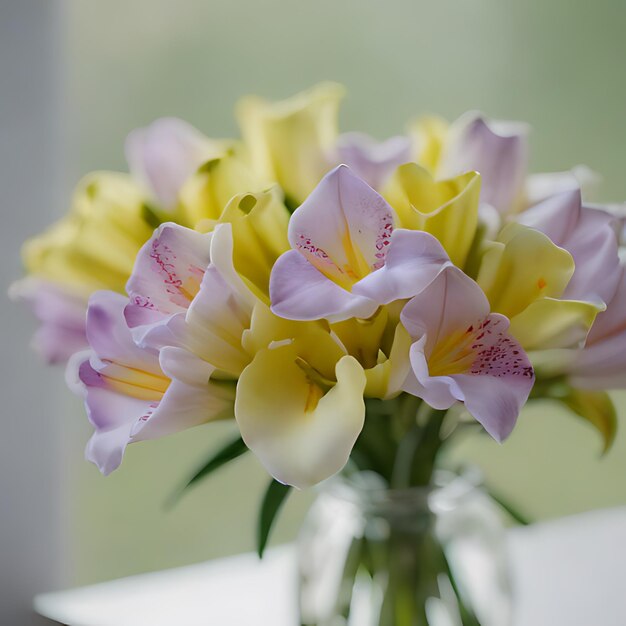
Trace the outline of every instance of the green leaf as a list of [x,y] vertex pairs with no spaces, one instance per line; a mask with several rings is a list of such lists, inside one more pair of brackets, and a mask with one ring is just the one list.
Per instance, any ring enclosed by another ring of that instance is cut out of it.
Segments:
[[224,465],[245,453],[248,449],[241,437],[237,437],[236,439],[230,442],[213,454],[196,472],[192,477],[169,498],[166,504],[168,508],[176,504],[184,492],[190,487]]
[[606,454],[611,447],[615,438],[617,427],[617,417],[615,407],[608,393],[604,391],[594,391],[570,388],[567,394],[558,399],[573,412],[594,426],[603,438],[603,454]]
[[274,521],[286,498],[290,492],[291,486],[282,484],[274,479],[272,479],[264,495],[259,514],[257,541],[257,549],[259,558],[262,558]]
[[530,519],[523,514],[507,500],[503,498],[497,493],[493,491],[490,487],[486,486],[486,491],[493,501],[497,504],[518,524],[526,526],[531,524]]

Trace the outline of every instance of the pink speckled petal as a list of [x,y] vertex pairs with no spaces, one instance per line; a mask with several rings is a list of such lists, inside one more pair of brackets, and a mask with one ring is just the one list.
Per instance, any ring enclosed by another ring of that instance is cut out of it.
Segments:
[[415,339],[425,334],[429,337],[425,349],[428,356],[439,339],[477,326],[490,312],[489,303],[481,288],[470,278],[457,268],[449,265],[429,285],[407,303],[401,313],[401,321]]
[[366,183],[352,172],[347,166],[341,165],[326,175],[305,201],[293,214],[289,224],[289,240],[293,248],[297,250],[323,273],[341,282],[348,279],[354,282],[373,269],[383,265],[393,226],[393,213],[386,201]]
[[509,435],[534,383],[534,374],[529,359],[517,341],[507,333],[509,321],[502,315],[490,313],[486,299],[477,284],[455,267],[443,272],[423,291],[406,305],[401,315],[403,323],[412,336],[417,339],[410,351],[412,371],[404,385],[405,390],[424,399],[435,408],[446,409],[455,401],[463,401],[467,409],[494,439],[501,441]]
[[210,260],[211,233],[203,234],[173,223],[166,223],[159,227],[148,242],[139,251],[132,274],[126,286],[129,297],[129,304],[126,311],[126,318],[129,326],[134,327],[158,321],[159,315],[165,316],[186,310],[199,289],[203,277]]
[[370,317],[378,307],[377,303],[368,298],[354,294],[344,289],[325,276],[306,260],[298,251],[293,250],[285,253],[277,260],[272,271],[270,282],[271,309],[277,315],[287,319],[303,321],[307,320],[326,319],[334,323],[351,317],[366,318]]
[[383,267],[370,274],[354,285],[352,293],[370,298],[380,304],[387,304],[395,300],[411,298],[427,287],[443,269],[452,265],[448,256],[436,238],[426,232],[398,229],[392,234],[385,264]]

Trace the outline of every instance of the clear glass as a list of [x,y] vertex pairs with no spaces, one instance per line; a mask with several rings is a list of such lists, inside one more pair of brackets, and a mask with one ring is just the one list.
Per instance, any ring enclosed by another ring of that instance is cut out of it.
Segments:
[[379,476],[366,472],[335,478],[327,483],[311,509],[299,536],[300,617],[303,626],[506,626],[511,623],[511,597],[504,530],[497,506],[481,488],[480,473],[473,470],[458,474],[437,471],[430,486],[396,490],[386,489]]

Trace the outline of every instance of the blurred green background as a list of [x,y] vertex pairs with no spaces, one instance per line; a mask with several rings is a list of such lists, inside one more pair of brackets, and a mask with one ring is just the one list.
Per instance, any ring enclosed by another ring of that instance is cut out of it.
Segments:
[[[424,2],[417,0],[233,0],[226,2],[195,0],[69,0],[67,7],[68,98],[73,179],[92,169],[125,169],[122,144],[128,131],[166,114],[185,118],[212,137],[231,136],[237,132],[232,113],[233,103],[248,91],[279,99],[327,78],[344,83],[350,91],[340,118],[344,130],[362,129],[380,138],[403,131],[406,121],[419,113],[435,112],[451,119],[468,109],[479,109],[494,117],[527,120],[532,126],[532,166],[535,171],[563,170],[581,162],[605,176],[595,200],[626,200],[626,37],[626,3],[616,0],[576,3],[566,0],[539,1],[471,0]],[[241,460],[189,493],[173,511],[163,508],[168,495],[229,433],[229,425],[203,427],[163,440],[130,447],[122,468],[105,480],[81,456],[90,431],[77,400],[68,399],[67,412],[72,425],[65,468],[74,492],[67,506],[72,529],[73,583],[79,584],[203,560],[253,548],[255,512],[268,477],[253,457]],[[511,438],[502,447],[482,437],[461,442],[454,454],[482,465],[490,482],[536,520],[626,502],[626,426],[610,453],[600,459],[601,440],[588,426],[547,402],[527,408]],[[292,540],[312,494],[296,493],[288,504],[273,540]],[[626,420],[626,393],[615,394],[623,424]]]

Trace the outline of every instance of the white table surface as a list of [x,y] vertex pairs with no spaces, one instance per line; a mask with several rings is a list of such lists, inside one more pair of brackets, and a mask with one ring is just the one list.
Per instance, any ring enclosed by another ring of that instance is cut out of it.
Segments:
[[[263,562],[250,553],[195,565],[131,577],[72,590],[39,595],[35,599],[35,608],[42,615],[71,626],[292,626],[296,623],[294,550],[287,546],[269,550]],[[509,531],[509,540],[517,602],[515,626],[626,626],[626,507],[598,511]]]

